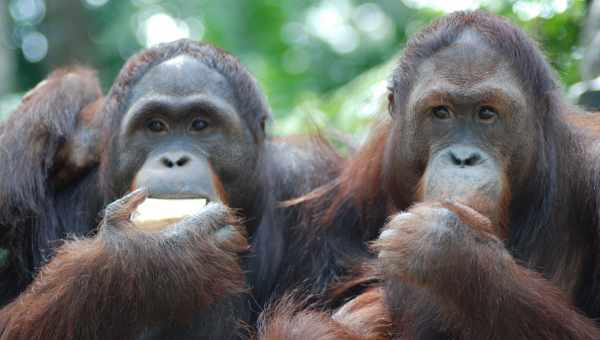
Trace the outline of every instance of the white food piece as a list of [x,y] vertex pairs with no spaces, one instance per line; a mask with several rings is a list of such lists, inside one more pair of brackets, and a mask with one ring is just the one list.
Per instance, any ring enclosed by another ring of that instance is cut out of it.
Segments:
[[160,230],[172,224],[177,222],[183,218],[199,212],[207,205],[207,199],[162,199],[148,198],[140,204],[135,212],[131,216],[131,220],[136,227],[140,229],[152,231]]

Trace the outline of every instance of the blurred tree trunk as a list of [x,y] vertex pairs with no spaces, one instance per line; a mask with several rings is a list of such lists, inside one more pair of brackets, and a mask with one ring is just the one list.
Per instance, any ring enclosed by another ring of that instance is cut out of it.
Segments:
[[583,35],[582,44],[584,47],[584,55],[581,67],[582,82],[586,89],[578,99],[578,103],[590,110],[600,110],[600,19],[600,0],[596,0],[588,2],[588,13]]
[[0,97],[12,91],[14,83],[14,73],[16,69],[14,55],[14,49],[10,47],[9,41],[10,33],[10,27],[8,15],[8,10],[6,1],[0,1],[0,81]]
[[45,62],[49,69],[54,69],[54,68],[75,63],[89,64],[94,50],[92,39],[89,33],[89,29],[91,21],[89,13],[83,6],[81,0],[45,0],[47,8],[46,15],[43,25],[43,30],[48,38],[49,46],[48,55]]
[[584,57],[584,61],[582,67],[582,78],[585,80],[590,80],[600,76],[600,1],[590,1],[587,19],[585,25],[583,37],[583,44],[585,48]]

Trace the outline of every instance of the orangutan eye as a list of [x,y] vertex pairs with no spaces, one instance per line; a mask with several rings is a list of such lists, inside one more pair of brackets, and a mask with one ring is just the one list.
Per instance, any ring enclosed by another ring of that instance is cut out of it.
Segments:
[[492,123],[497,119],[498,115],[496,111],[492,108],[488,106],[482,106],[479,110],[478,114],[478,118],[481,122],[486,123]]
[[193,120],[190,129],[191,131],[198,132],[203,130],[207,128],[208,126],[208,122],[202,119],[201,119],[198,118]]
[[159,133],[166,132],[167,130],[167,125],[162,121],[158,119],[152,119],[147,122],[146,126],[148,130],[154,133]]
[[450,118],[451,117],[449,109],[445,106],[437,106],[432,109],[432,114],[436,119],[445,120]]

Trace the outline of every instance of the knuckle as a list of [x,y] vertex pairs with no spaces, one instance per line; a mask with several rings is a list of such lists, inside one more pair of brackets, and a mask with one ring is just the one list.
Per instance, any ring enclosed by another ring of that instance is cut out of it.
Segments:
[[200,211],[183,219],[179,222],[177,224],[187,229],[197,229],[198,232],[205,233],[210,233],[225,229],[223,235],[235,233],[233,229],[229,229],[229,225],[232,224],[233,219],[228,208],[221,204],[210,203],[210,204]]
[[440,222],[457,222],[458,220],[458,216],[451,210],[445,207],[437,207],[439,208],[434,208],[431,210],[431,214],[433,218]]
[[248,246],[247,239],[244,232],[240,229],[234,226],[228,225],[216,231],[214,236],[217,243],[221,244],[226,250],[237,253],[243,252],[247,250]]
[[402,212],[392,217],[386,225],[386,230],[404,230],[408,228],[414,227],[419,224],[420,224],[421,220],[420,216],[410,212]]
[[106,219],[111,219],[115,216],[120,214],[119,213],[123,210],[123,206],[122,202],[118,201],[109,204],[105,209],[104,215]]
[[215,234],[215,238],[217,242],[223,242],[235,237],[239,236],[239,231],[234,227],[230,225],[227,225],[217,230]]
[[123,200],[124,199],[120,199],[110,204],[109,204],[105,210],[107,213],[112,214],[119,214],[121,213],[128,208],[127,201]]
[[193,216],[197,219],[203,221],[211,222],[217,224],[223,224],[229,222],[231,219],[231,213],[229,209],[224,205],[220,203],[209,203],[206,207],[199,212]]
[[227,216],[231,213],[228,207],[223,204],[219,202],[211,202],[207,205],[207,209],[203,210],[204,211],[209,212],[214,215],[218,215]]
[[386,241],[392,239],[394,239],[399,233],[397,230],[389,228],[387,228],[382,231],[379,237],[379,240]]
[[397,214],[390,220],[390,224],[395,225],[397,225],[412,222],[416,217],[416,215],[410,212],[404,212]]

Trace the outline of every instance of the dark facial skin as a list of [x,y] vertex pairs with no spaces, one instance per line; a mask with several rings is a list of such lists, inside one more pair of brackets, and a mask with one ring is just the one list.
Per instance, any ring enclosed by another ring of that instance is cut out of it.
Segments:
[[519,174],[524,171],[510,171],[509,168],[526,169],[532,156],[528,154],[533,142],[529,131],[534,128],[525,98],[518,81],[507,64],[475,34],[467,31],[455,44],[443,50],[420,65],[413,90],[408,98],[405,112],[397,120],[395,128],[403,138],[404,144],[391,147],[394,151],[389,157],[396,159],[395,164],[408,164],[413,173],[413,181],[419,181],[418,199],[454,199],[469,204],[473,197],[483,198],[499,204],[512,183],[508,183],[502,174],[509,173]]
[[245,174],[253,171],[256,160],[256,145],[249,130],[237,113],[235,93],[226,78],[194,58],[183,55],[164,62],[150,69],[136,85],[132,92],[129,108],[122,121],[119,134],[119,149],[123,150],[118,172],[130,180],[130,189],[144,187],[151,197],[168,198],[193,198],[198,197],[224,200],[227,195],[235,198],[236,192],[223,192],[223,187],[230,187]]

